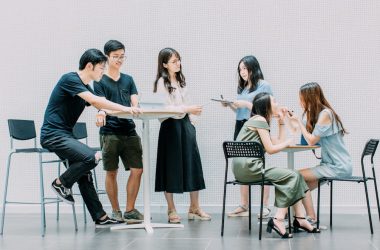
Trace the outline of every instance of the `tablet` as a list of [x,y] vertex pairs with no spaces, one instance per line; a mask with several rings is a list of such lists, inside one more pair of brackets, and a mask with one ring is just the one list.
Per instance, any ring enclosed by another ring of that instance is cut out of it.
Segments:
[[213,101],[219,102],[227,104],[232,104],[233,102],[226,99],[217,99],[211,98],[212,102]]

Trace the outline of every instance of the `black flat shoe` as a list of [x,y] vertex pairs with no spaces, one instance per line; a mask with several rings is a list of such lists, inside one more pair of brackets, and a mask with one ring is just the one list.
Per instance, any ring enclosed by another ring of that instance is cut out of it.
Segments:
[[292,234],[290,234],[287,232],[286,232],[283,234],[282,235],[280,231],[275,225],[273,219],[275,219],[279,221],[283,221],[284,220],[280,220],[275,218],[271,218],[268,222],[267,227],[267,232],[270,233],[271,233],[273,229],[277,234],[281,236],[281,238],[293,238]]
[[320,233],[320,230],[317,228],[313,227],[313,229],[311,230],[305,227],[301,226],[297,219],[301,219],[306,220],[306,218],[304,217],[300,217],[292,216],[295,218],[293,222],[294,232],[300,232],[300,229],[302,229],[307,232],[310,233]]

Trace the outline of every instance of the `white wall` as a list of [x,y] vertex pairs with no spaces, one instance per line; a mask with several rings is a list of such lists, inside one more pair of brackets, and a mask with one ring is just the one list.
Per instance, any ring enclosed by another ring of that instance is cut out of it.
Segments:
[[[201,0],[185,1],[172,0],[152,1],[145,0],[115,1],[20,1],[14,0],[2,5],[2,13],[0,17],[2,90],[0,94],[0,181],[0,193],[2,197],[5,164],[9,146],[7,118],[34,119],[39,133],[45,108],[52,89],[62,74],[77,69],[80,56],[88,48],[103,48],[104,43],[110,39],[121,40],[126,46],[127,60],[123,70],[133,76],[140,92],[151,92],[155,76],[158,51],[165,47],[172,47],[178,50],[183,58],[183,68],[194,103],[207,104],[197,126],[198,139],[203,165],[207,189],[201,192],[202,205],[220,206],[222,199],[222,189],[224,162],[221,144],[223,140],[231,139],[234,127],[234,114],[214,103],[209,104],[209,99],[221,95],[234,99],[237,81],[236,72],[238,60],[245,55],[254,54],[260,61],[265,78],[272,84],[276,98],[299,113],[298,89],[305,82],[316,81],[321,84],[327,97],[343,120],[344,124],[350,133],[344,138],[354,161],[354,173],[359,173],[361,149],[368,138],[380,138],[378,111],[380,89],[378,82],[380,75],[380,3],[374,0],[358,1],[335,0],[306,1],[302,0],[286,1]],[[19,156],[14,162],[9,195],[14,198],[34,197],[37,201],[39,191],[37,157]],[[358,185],[338,184],[335,189],[335,205],[361,212],[364,203],[363,188]],[[89,107],[80,119],[88,124],[91,145],[98,145],[98,131],[94,124],[95,109]],[[153,122],[151,134],[152,151],[152,185],[154,184],[155,156],[159,123]],[[309,151],[296,156],[297,167],[314,166],[317,162]],[[282,167],[286,166],[286,155],[281,153],[269,157],[269,163]],[[230,188],[228,203],[232,205],[238,204],[238,187]],[[165,201],[161,193],[152,193],[152,205],[165,206]],[[188,204],[188,195],[178,195],[174,197],[178,204]],[[128,174],[122,171],[119,177],[120,187],[125,185]],[[47,185],[53,178],[54,172],[52,167],[45,174]],[[104,181],[104,173],[100,165],[98,171],[100,182]],[[120,196],[121,204],[125,202],[125,191],[121,188]],[[142,205],[142,192],[139,193],[138,204]],[[326,204],[327,189],[321,197]],[[141,123],[137,121],[139,134],[141,132]],[[103,195],[102,200],[107,205],[109,201]],[[379,163],[379,155],[374,158]],[[371,198],[375,198],[371,191]]]

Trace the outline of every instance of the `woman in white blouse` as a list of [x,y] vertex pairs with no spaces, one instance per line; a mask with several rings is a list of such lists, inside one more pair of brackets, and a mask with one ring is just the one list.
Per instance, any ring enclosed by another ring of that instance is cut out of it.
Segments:
[[169,223],[180,223],[180,216],[177,214],[173,198],[173,193],[177,193],[190,192],[190,197],[191,203],[189,208],[188,219],[210,220],[211,216],[204,212],[199,205],[199,190],[205,189],[201,160],[196,139],[196,131],[194,126],[191,121],[191,115],[200,115],[203,108],[199,105],[189,105],[187,101],[187,90],[185,78],[182,72],[181,58],[178,52],[171,48],[165,48],[160,51],[158,57],[158,67],[156,79],[154,83],[154,92],[166,96],[166,104],[173,109],[183,112],[183,114],[175,117],[166,119],[161,121],[158,143],[156,173],[155,191],[158,192],[164,191],[168,206],[168,219]]

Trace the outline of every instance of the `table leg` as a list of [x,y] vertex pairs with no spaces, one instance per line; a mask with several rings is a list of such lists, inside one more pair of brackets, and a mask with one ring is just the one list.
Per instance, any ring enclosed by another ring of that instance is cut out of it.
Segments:
[[162,228],[182,228],[185,226],[181,224],[169,224],[151,223],[150,199],[150,151],[149,120],[143,120],[143,190],[144,212],[144,222],[140,224],[124,225],[120,225],[111,227],[110,229],[113,230],[131,229],[144,228],[149,234],[153,234],[153,227]]
[[294,170],[294,152],[289,151],[288,153],[287,151],[287,161],[288,159],[287,165],[288,169]]
[[[288,160],[287,165],[288,169],[293,170],[294,170],[294,152],[290,151],[288,151],[287,154],[287,162]],[[293,217],[292,218],[293,214],[292,208],[293,210],[292,206],[289,210],[289,212],[288,216],[290,220],[288,221],[292,221]],[[291,233],[291,225],[289,225],[289,230]]]
[[[150,153],[150,147],[149,124],[149,120],[143,120],[143,174],[143,192],[144,214],[144,224],[149,225],[150,225],[151,219],[150,204],[150,157],[149,159]],[[153,233],[153,229],[150,230],[152,231],[148,230],[146,231],[149,233]]]

